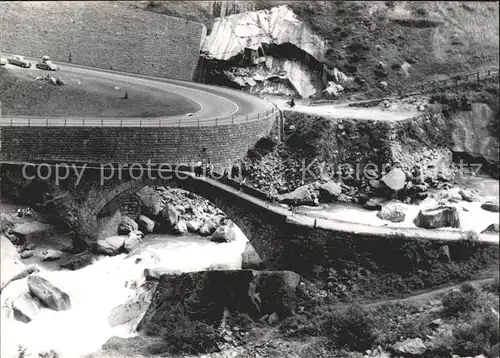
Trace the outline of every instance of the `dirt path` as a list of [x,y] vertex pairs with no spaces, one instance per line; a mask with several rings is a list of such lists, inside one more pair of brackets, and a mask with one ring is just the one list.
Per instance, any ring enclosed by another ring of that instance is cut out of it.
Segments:
[[465,283],[469,283],[474,284],[478,286],[484,286],[493,282],[495,278],[488,278],[484,279],[473,280],[462,282],[458,284],[448,285],[443,285],[435,287],[426,290],[416,291],[421,293],[406,297],[387,299],[368,303],[364,304],[364,307],[369,308],[373,308],[381,305],[387,303],[394,303],[401,302],[413,304],[426,300],[434,296],[444,293],[450,289],[457,288],[461,285]]
[[413,118],[422,114],[416,110],[412,111],[385,111],[378,107],[368,108],[361,108],[347,107],[345,103],[344,104],[326,105],[308,106],[305,102],[297,101],[295,107],[291,108],[286,105],[287,99],[285,98],[269,97],[267,99],[277,105],[280,110],[294,111],[307,114],[327,117],[332,118],[347,119],[347,118],[363,120],[386,121],[395,121]]

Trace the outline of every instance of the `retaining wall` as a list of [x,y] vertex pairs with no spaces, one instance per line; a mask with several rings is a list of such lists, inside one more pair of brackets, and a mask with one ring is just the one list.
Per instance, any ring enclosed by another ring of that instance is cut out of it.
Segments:
[[272,116],[264,119],[226,125],[191,127],[64,127],[1,127],[1,147],[0,158],[5,161],[17,161],[40,160],[68,162],[123,163],[138,163],[145,164],[149,159],[151,163],[190,164],[206,157],[217,167],[227,168],[246,155],[248,149],[253,148],[259,139],[270,134],[276,116]]
[[133,4],[117,2],[93,2],[0,2],[0,21],[2,28],[2,51],[26,56],[41,57],[48,54],[54,60],[88,66],[183,80],[192,80],[197,65],[201,43],[206,34],[206,29],[203,24],[133,8]]

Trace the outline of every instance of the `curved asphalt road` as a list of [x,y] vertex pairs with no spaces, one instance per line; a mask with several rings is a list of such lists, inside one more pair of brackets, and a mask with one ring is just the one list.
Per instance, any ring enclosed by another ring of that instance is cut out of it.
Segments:
[[[118,87],[120,84],[139,85],[143,88],[147,87],[174,93],[184,97],[196,103],[199,108],[197,112],[165,117],[133,118],[61,117],[55,118],[16,116],[1,116],[0,121],[0,126],[65,126],[113,126],[136,127],[199,126],[221,124],[239,123],[265,117],[277,111],[275,105],[268,101],[244,92],[222,87],[212,86],[191,82],[128,73],[94,68],[71,64],[54,62],[59,66],[61,71],[76,73],[81,77],[90,77],[94,79],[104,78],[115,82]],[[26,57],[35,67],[38,59]],[[57,72],[43,71],[45,73],[49,73],[57,76]],[[31,69],[18,69],[26,72]]]

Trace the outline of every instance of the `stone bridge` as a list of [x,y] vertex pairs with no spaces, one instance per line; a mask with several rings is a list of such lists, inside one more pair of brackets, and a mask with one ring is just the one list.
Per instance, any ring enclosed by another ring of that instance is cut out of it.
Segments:
[[[362,269],[383,274],[394,273],[411,275],[420,270],[428,271],[432,277],[432,270],[441,269],[444,273],[432,278],[432,284],[444,283],[458,275],[472,273],[498,261],[498,240],[466,241],[459,232],[448,232],[420,229],[378,227],[295,215],[287,209],[260,199],[213,179],[196,177],[191,172],[151,170],[151,176],[138,178],[138,174],[128,171],[120,172],[112,178],[101,183],[101,169],[97,166],[87,166],[79,180],[75,174],[57,183],[60,189],[69,192],[73,203],[74,214],[77,218],[80,234],[91,240],[96,237],[99,214],[106,205],[147,185],[155,185],[185,189],[210,201],[227,215],[244,233],[269,269],[291,269],[306,275],[311,275],[320,268],[331,268],[345,272]],[[21,187],[31,180],[23,179],[21,163],[4,163],[1,168],[3,194],[15,183]],[[439,259],[443,246],[447,246],[452,260],[443,262]],[[56,178],[46,175],[44,181],[54,186]],[[31,163],[31,171],[36,167]]]

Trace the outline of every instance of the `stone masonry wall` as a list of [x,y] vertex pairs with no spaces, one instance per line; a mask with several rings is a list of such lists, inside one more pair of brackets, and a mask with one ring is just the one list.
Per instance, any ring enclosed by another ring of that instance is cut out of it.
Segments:
[[1,127],[1,149],[0,159],[8,161],[44,160],[56,160],[64,162],[125,163],[135,163],[146,164],[149,159],[152,163],[191,164],[203,158],[203,148],[206,148],[206,157],[217,167],[223,168],[228,167],[244,157],[249,149],[253,147],[260,138],[269,135],[273,125],[274,117],[248,122],[215,126],[146,128],[128,127]]
[[40,58],[44,55],[49,55],[55,61],[70,62],[81,65],[183,80],[192,80],[197,65],[201,43],[206,34],[206,29],[203,24],[132,8],[132,4],[100,1],[82,2],[0,2],[0,21],[2,28],[2,51],[15,54]]

